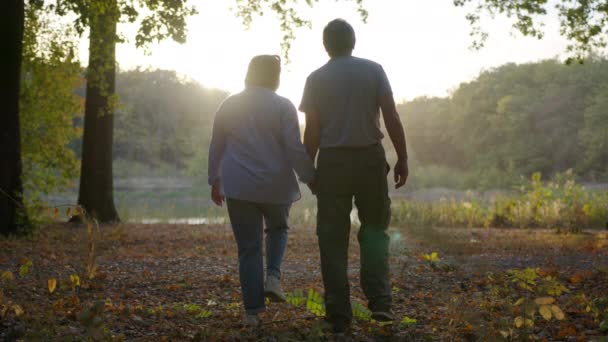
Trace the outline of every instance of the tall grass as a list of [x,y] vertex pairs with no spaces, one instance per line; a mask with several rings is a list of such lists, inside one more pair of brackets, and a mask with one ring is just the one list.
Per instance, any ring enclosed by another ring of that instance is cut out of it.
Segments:
[[396,204],[393,209],[393,223],[399,225],[454,227],[488,227],[549,228],[566,229],[572,231],[579,231],[586,228],[604,228],[608,221],[608,192],[600,192],[590,191],[575,182],[573,172],[568,172],[556,175],[550,182],[542,183],[540,173],[536,173],[523,185],[517,189],[517,195],[508,197],[500,197],[488,202],[483,202],[471,196],[465,200],[443,199],[433,203],[427,203],[408,201],[403,201]]

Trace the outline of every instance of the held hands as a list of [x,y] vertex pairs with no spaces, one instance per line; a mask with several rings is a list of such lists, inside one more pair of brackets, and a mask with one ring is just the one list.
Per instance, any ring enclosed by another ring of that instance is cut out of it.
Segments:
[[409,170],[408,166],[407,159],[403,159],[405,160],[398,160],[396,164],[395,163],[394,173],[395,189],[399,189],[401,187],[405,184],[409,174]]
[[316,179],[312,182],[307,184],[307,185],[311,191],[313,195],[317,195],[318,193],[318,183]]
[[211,197],[214,203],[218,206],[222,207],[225,200],[225,196],[221,193],[220,180],[216,180],[212,186]]

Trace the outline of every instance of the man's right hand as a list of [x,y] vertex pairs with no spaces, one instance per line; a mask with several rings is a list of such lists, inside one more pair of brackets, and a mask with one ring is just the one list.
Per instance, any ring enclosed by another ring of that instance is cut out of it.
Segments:
[[401,187],[405,184],[409,174],[409,170],[408,166],[407,159],[403,160],[398,160],[396,164],[395,163],[394,173],[395,189],[399,189]]

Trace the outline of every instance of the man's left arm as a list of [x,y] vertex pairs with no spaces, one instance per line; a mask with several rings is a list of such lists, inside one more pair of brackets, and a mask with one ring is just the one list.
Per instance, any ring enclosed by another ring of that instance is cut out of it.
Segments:
[[382,111],[384,122],[390,138],[394,146],[398,159],[394,169],[394,174],[395,188],[397,189],[401,187],[405,184],[409,174],[408,161],[405,132],[392,95],[380,96],[380,106]]
[[[320,143],[320,126],[319,113],[313,110],[305,113],[306,117],[306,123],[304,133],[304,144],[307,152],[314,164],[319,149]],[[317,180],[315,179],[313,182],[308,184],[313,194],[317,194],[318,188]]]
[[304,144],[306,148],[307,152],[313,161],[315,160],[319,149],[320,143],[320,126],[319,113],[313,110],[305,113],[306,118],[306,122],[304,134]]
[[[315,99],[312,75],[307,78],[301,103],[299,107],[300,111],[305,113],[306,122],[303,141],[307,152],[314,164],[320,145],[320,115]],[[308,184],[314,194],[316,194],[317,188],[316,179],[313,183]]]

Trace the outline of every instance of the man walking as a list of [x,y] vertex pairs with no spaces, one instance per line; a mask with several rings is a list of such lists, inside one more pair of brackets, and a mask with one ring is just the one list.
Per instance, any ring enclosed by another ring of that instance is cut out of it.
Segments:
[[355,34],[351,25],[342,19],[337,19],[330,22],[323,31],[323,42],[330,59],[325,65],[312,73],[307,79],[300,108],[307,115],[304,142],[309,154],[314,160],[319,150],[317,165],[318,171],[316,186],[312,190],[317,193],[318,203],[317,232],[320,250],[322,273],[325,291],[326,319],[332,326],[334,332],[343,333],[350,325],[352,318],[347,270],[350,227],[350,215],[353,199],[358,210],[361,227],[358,233],[361,262],[361,284],[374,319],[381,321],[393,321],[391,310],[391,289],[388,260],[389,237],[386,232],[390,219],[390,201],[388,194],[387,174],[389,169],[381,142],[383,135],[380,129],[379,112],[381,108],[385,126],[399,158],[393,171],[396,189],[404,185],[408,176],[407,153],[404,130],[396,108],[390,85],[382,66],[372,61],[351,56],[355,43]]

